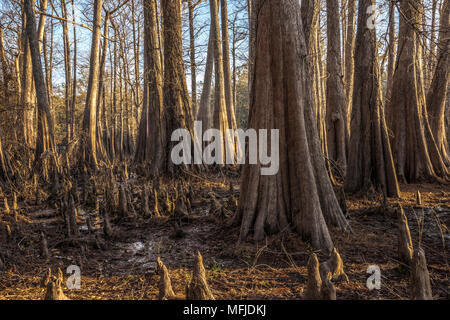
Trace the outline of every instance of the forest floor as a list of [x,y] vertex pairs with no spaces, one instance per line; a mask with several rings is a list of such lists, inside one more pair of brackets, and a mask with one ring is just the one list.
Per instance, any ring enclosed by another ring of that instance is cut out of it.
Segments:
[[[115,240],[87,241],[85,245],[65,240],[64,223],[56,209],[19,202],[21,227],[20,235],[14,243],[0,243],[3,247],[4,271],[0,271],[0,299],[43,299],[46,290],[39,283],[50,267],[54,272],[60,267],[64,274],[69,265],[78,265],[81,269],[81,289],[68,290],[64,283],[64,292],[71,299],[157,299],[159,276],[155,274],[156,260],[159,255],[169,271],[175,293],[182,300],[185,296],[185,287],[191,278],[194,254],[199,250],[203,256],[209,284],[216,299],[302,299],[307,279],[306,265],[311,251],[311,247],[292,232],[269,237],[262,243],[249,242],[236,246],[240,227],[228,227],[226,222],[239,196],[238,177],[231,179],[234,187],[230,188],[230,180],[212,176],[207,180],[200,179],[195,183],[196,197],[192,204],[190,218],[182,222],[183,237],[174,236],[173,220],[161,217],[142,218],[114,225],[116,232]],[[333,240],[342,257],[350,283],[337,283],[337,299],[409,299],[409,271],[397,261],[397,217],[393,206],[398,203],[402,204],[408,218],[414,246],[420,241],[426,255],[434,298],[439,299],[450,299],[448,254],[450,245],[450,186],[420,184],[422,185],[401,185],[402,195],[401,200],[388,199],[388,206],[384,205],[382,200],[377,194],[356,196],[347,199],[348,217],[353,230],[353,234],[344,234],[336,230],[331,230]],[[78,216],[82,239],[93,232],[101,234],[101,222],[89,208],[79,208]],[[380,266],[382,279],[380,290],[369,290],[366,286],[369,265]],[[40,230],[45,230],[50,254],[48,261],[40,256]],[[90,232],[85,223],[87,215],[92,215],[96,230]],[[422,204],[419,208],[416,204],[416,191],[421,191]],[[218,201],[223,205],[223,210],[215,210]]]

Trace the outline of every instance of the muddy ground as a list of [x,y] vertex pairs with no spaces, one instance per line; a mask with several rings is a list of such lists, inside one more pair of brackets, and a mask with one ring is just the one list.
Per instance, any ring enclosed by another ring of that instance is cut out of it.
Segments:
[[[156,259],[159,255],[169,270],[174,290],[180,300],[184,298],[185,285],[190,280],[194,254],[199,250],[203,256],[210,286],[217,299],[302,299],[306,283],[306,264],[312,248],[292,232],[269,237],[262,243],[248,242],[237,246],[239,227],[229,227],[226,223],[235,208],[239,193],[238,178],[230,178],[234,186],[230,190],[230,180],[212,176],[193,178],[195,196],[189,218],[181,221],[182,235],[175,233],[173,220],[166,217],[142,217],[138,209],[136,219],[114,223],[115,233],[114,239],[107,239],[103,236],[101,219],[94,208],[78,207],[79,239],[69,241],[65,235],[65,223],[57,209],[19,199],[19,222],[13,232],[13,239],[7,240],[6,231],[0,232],[0,252],[4,265],[0,275],[0,299],[43,299],[46,290],[39,285],[48,268],[55,271],[60,267],[65,274],[68,265],[78,265],[81,269],[81,289],[68,290],[64,283],[64,291],[70,299],[157,299],[159,277],[155,273]],[[337,283],[337,299],[409,299],[409,273],[407,268],[397,261],[397,219],[394,208],[400,203],[404,208],[408,218],[414,246],[420,242],[426,254],[434,298],[449,299],[449,268],[448,261],[450,241],[450,186],[424,185],[401,185],[402,199],[384,201],[377,193],[348,197],[347,202],[349,220],[353,229],[352,235],[331,230],[334,243],[341,254],[350,283]],[[381,289],[371,291],[366,287],[367,269],[371,265],[379,265],[382,277]],[[45,231],[51,258],[45,260],[41,255],[40,231]],[[416,190],[422,193],[422,206],[416,204]],[[90,231],[86,224],[88,215],[93,224]]]

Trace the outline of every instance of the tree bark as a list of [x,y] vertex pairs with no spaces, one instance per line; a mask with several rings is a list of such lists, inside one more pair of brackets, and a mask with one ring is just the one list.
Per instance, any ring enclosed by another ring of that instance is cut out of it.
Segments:
[[234,150],[230,150],[231,142],[225,131],[232,128],[231,120],[228,116],[228,108],[225,91],[224,68],[222,44],[220,31],[219,18],[218,0],[211,0],[210,3],[211,25],[213,35],[214,57],[215,83],[215,93],[213,117],[213,123],[214,129],[218,129],[222,135],[221,140],[222,138],[221,146],[222,164],[225,163],[226,154],[234,154]]
[[347,162],[346,149],[347,130],[346,129],[346,102],[341,59],[340,27],[339,18],[339,2],[335,0],[327,0],[327,37],[328,41],[327,46],[327,79],[326,94],[327,104],[326,115],[327,137],[327,143],[328,157],[339,165],[345,175]]
[[164,172],[164,168],[167,154],[165,149],[167,144],[166,127],[165,116],[163,108],[163,78],[158,36],[156,0],[144,0],[144,78],[143,109],[141,115],[135,158],[137,162],[150,162],[150,171],[154,174],[160,172]]
[[433,78],[427,97],[427,104],[431,130],[439,151],[446,165],[450,167],[450,156],[445,123],[445,109],[447,101],[447,97],[449,80],[450,51],[450,47],[449,0],[444,0],[442,10],[440,16],[439,41],[438,45],[437,62]]
[[382,98],[376,34],[375,28],[369,29],[366,22],[370,18],[367,8],[375,4],[375,0],[359,0],[358,27],[355,54],[355,71],[351,130],[352,134],[350,138],[348,168],[344,189],[348,192],[356,192],[362,190],[367,190],[373,185],[385,195],[392,197],[398,197],[400,193],[387,130],[382,102]]
[[191,0],[188,0],[189,22],[190,44],[190,58],[191,80],[191,98],[192,104],[193,114],[196,115],[198,111],[197,96],[197,84],[196,67],[197,69],[196,62],[195,40],[194,17],[194,9],[195,7]]
[[[385,101],[385,105],[389,105],[391,99],[395,64],[396,41],[395,40],[395,4],[391,1],[389,4],[389,23],[388,40],[389,38],[388,47],[388,58],[387,79]],[[391,108],[387,108],[386,113],[388,127],[391,128],[392,122],[392,113],[390,109]]]
[[392,133],[393,131],[392,145],[394,160],[400,182],[434,181],[448,177],[448,170],[445,165],[432,135],[428,120],[424,89],[423,76],[421,68],[421,52],[418,33],[414,26],[420,25],[421,17],[417,8],[420,8],[420,0],[400,0],[400,16],[399,41],[396,66],[393,83],[395,91],[392,95],[389,107],[393,114]]
[[[71,91],[73,88],[71,82],[71,59],[69,39],[68,26],[67,21],[63,20],[61,21],[63,28],[63,35],[64,55],[65,77],[65,96],[66,118],[66,137],[67,143],[73,139],[71,122],[71,118],[70,114],[71,110],[71,98],[72,100]],[[65,0],[61,0],[62,17],[67,20],[67,8]]]
[[206,130],[212,128],[212,116],[210,100],[211,94],[211,89],[212,77],[214,65],[214,55],[213,36],[212,27],[210,27],[210,31],[208,45],[206,61],[202,92],[201,96],[199,109],[197,113],[196,118],[198,121],[202,121],[203,129]]
[[254,240],[262,240],[266,233],[273,233],[285,231],[291,226],[317,249],[332,250],[333,244],[325,220],[334,225],[344,228],[348,226],[337,203],[326,169],[314,120],[314,110],[303,28],[298,1],[292,0],[271,1],[255,0],[253,10],[259,14],[253,17],[251,29],[256,31],[255,36],[258,40],[254,46],[255,61],[250,78],[254,81],[251,85],[249,127],[255,129],[279,129],[280,139],[280,164],[278,173],[271,176],[260,176],[261,165],[244,165],[241,186],[242,193],[234,220],[241,223],[240,241],[244,241],[253,228]]
[[83,122],[82,150],[83,154],[82,159],[94,169],[98,169],[97,156],[97,136],[96,132],[97,126],[97,100],[99,84],[100,60],[100,44],[101,28],[102,6],[102,0],[94,0],[94,17],[93,24],[94,24],[92,36],[90,59],[89,78]]
[[32,118],[33,96],[33,77],[32,62],[28,37],[26,31],[27,19],[24,8],[23,19],[22,43],[21,44],[22,48],[21,71],[21,100],[20,98],[22,109],[19,116],[18,135],[21,142],[30,147],[32,146]]
[[350,116],[352,111],[352,106],[354,74],[354,62],[355,30],[356,0],[348,0],[347,25],[346,35],[344,44],[345,48],[344,62],[345,66],[344,80],[346,93],[347,105],[346,110],[347,136],[350,136],[350,124],[351,120]]
[[37,100],[38,114],[38,122],[37,137],[35,155],[35,161],[39,166],[41,163],[41,156],[47,151],[56,152],[56,149],[54,137],[54,128],[53,119],[50,112],[49,106],[47,89],[43,72],[39,48],[39,40],[35,25],[36,26],[34,11],[33,0],[24,0],[24,8],[26,15],[26,29],[30,50],[33,67],[33,75],[35,86]]
[[221,17],[222,39],[223,62],[224,78],[225,98],[227,109],[227,114],[229,122],[230,128],[236,129],[236,124],[235,109],[232,92],[231,71],[229,44],[228,18],[228,11],[227,0],[220,0],[221,6]]
[[[187,129],[196,144],[193,125],[193,116],[186,82],[182,48],[181,19],[181,1],[161,0],[161,7],[163,14],[164,70],[164,85],[163,92],[164,110],[166,117],[166,131],[167,143],[165,147],[165,164],[162,173],[166,173],[175,174],[179,167],[176,168],[171,159],[170,153],[175,143],[169,139],[174,131],[181,128]],[[184,165],[185,170],[190,166]]]

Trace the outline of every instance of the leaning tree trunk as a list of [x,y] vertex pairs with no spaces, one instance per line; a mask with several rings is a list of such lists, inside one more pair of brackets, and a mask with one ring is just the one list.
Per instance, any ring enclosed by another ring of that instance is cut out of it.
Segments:
[[266,231],[272,233],[286,231],[291,226],[306,239],[310,241],[314,248],[332,250],[333,244],[325,220],[344,228],[348,227],[336,200],[326,169],[314,120],[314,109],[304,35],[299,3],[295,0],[270,1],[255,0],[252,9],[259,14],[253,17],[251,29],[255,31],[254,63],[250,77],[255,82],[251,85],[249,127],[255,129],[279,129],[279,171],[274,175],[260,175],[261,165],[244,165],[241,186],[242,191],[238,209],[234,218],[236,222],[241,222],[240,241],[244,241],[252,229],[255,241],[263,239]]
[[327,107],[326,111],[327,143],[328,156],[331,160],[336,161],[342,170],[344,175],[346,170],[346,137],[347,133],[346,128],[346,102],[342,68],[340,36],[339,9],[339,1],[333,0],[327,0],[327,37],[328,41],[327,46],[327,70],[326,103]]
[[43,72],[41,58],[40,56],[38,35],[36,29],[36,24],[34,12],[34,2],[31,0],[24,0],[24,8],[26,15],[26,28],[32,61],[33,68],[33,74],[35,86],[38,111],[38,122],[37,137],[35,155],[36,165],[41,166],[41,156],[48,151],[55,153],[56,149],[54,137],[54,126],[50,111],[46,84]]
[[447,166],[450,166],[449,148],[446,134],[445,117],[445,109],[446,105],[449,80],[450,56],[450,33],[449,14],[450,10],[449,5],[449,0],[444,0],[440,17],[440,21],[437,65],[435,71],[427,98],[427,104],[431,130],[435,141],[442,157]]
[[141,115],[135,158],[136,161],[141,163],[150,162],[150,171],[154,174],[164,171],[164,167],[166,160],[166,144],[167,146],[165,117],[163,107],[163,78],[160,53],[158,39],[156,0],[144,0],[144,84],[143,109]]
[[93,169],[98,169],[97,154],[97,136],[96,132],[97,126],[97,97],[99,93],[100,53],[101,22],[102,12],[102,0],[94,0],[94,24],[92,37],[90,59],[89,77],[83,121],[82,144],[82,161],[89,163]]
[[345,190],[349,192],[356,192],[362,190],[367,190],[373,185],[387,196],[399,197],[399,190],[385,119],[382,98],[377,46],[376,32],[374,28],[369,28],[365,22],[369,20],[370,14],[367,8],[375,4],[375,0],[359,0],[358,27],[355,54],[355,70],[351,130],[352,134],[350,138],[348,168],[345,184]]
[[[182,48],[181,1],[165,0],[161,0],[161,7],[163,14],[164,70],[163,104],[166,117],[166,132],[167,142],[165,148],[165,164],[162,173],[166,173],[175,174],[176,169],[171,159],[170,153],[175,142],[170,141],[170,137],[175,130],[182,128],[188,130],[195,143],[197,143],[194,133],[194,122],[186,82]],[[185,170],[190,166],[184,165]]]
[[198,110],[197,97],[197,83],[196,68],[197,70],[196,62],[195,39],[194,16],[194,12],[195,4],[193,4],[192,0],[188,0],[188,9],[189,23],[190,45],[190,58],[191,80],[191,98],[192,104],[193,114],[196,115]]
[[418,33],[415,26],[420,25],[420,12],[416,9],[421,7],[420,0],[400,0],[400,22],[397,60],[393,83],[394,89],[389,106],[393,121],[392,122],[392,145],[394,160],[400,182],[433,181],[448,177],[448,171],[443,161],[440,153],[432,136],[428,121],[424,91],[423,75],[421,68],[421,53]]

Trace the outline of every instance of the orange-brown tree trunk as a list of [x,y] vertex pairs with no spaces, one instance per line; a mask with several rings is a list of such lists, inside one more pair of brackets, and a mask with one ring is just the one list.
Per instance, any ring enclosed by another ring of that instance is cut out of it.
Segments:
[[337,202],[326,170],[316,126],[314,120],[314,107],[307,54],[299,3],[295,0],[284,0],[276,1],[254,0],[252,10],[259,13],[251,19],[252,23],[251,30],[255,31],[254,63],[250,77],[254,81],[251,85],[249,127],[255,129],[279,129],[279,171],[274,175],[260,175],[261,164],[244,166],[241,184],[241,196],[238,209],[234,217],[234,222],[241,222],[240,240],[244,241],[252,230],[255,240],[262,240],[267,233],[283,232],[292,228],[309,241],[314,248],[328,250],[332,249],[333,245],[326,223],[346,229],[348,225]]

